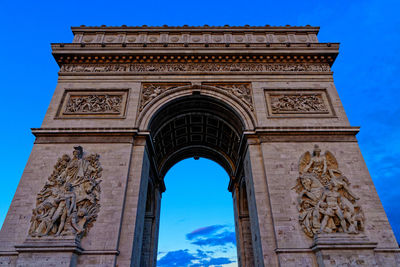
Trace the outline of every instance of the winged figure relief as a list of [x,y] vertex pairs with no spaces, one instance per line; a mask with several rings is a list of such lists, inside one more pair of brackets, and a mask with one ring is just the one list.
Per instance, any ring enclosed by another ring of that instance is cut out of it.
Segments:
[[54,167],[53,173],[49,177],[46,183],[37,196],[36,207],[32,210],[31,225],[29,231],[30,236],[39,238],[41,237],[74,236],[80,239],[87,234],[97,217],[100,207],[100,188],[102,167],[100,165],[98,154],[92,154],[85,156],[81,146],[75,146],[72,157],[66,154],[59,158]]
[[335,157],[331,152],[327,151],[322,155],[319,146],[315,145],[312,154],[308,151],[301,156],[299,163],[299,176],[293,189],[298,195],[299,222],[307,236],[312,237],[316,234],[321,232],[330,233],[341,232],[343,233],[356,234],[363,230],[364,224],[364,216],[361,208],[357,203],[358,198],[350,189],[350,184],[349,180],[339,169],[339,165]]

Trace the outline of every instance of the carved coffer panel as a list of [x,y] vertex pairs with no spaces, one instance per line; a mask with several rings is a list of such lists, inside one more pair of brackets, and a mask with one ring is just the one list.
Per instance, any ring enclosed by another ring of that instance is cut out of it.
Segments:
[[325,89],[304,89],[292,90],[282,89],[264,89],[268,113],[268,117],[331,117],[335,116],[330,99]]
[[56,118],[62,119],[73,118],[125,118],[127,103],[128,89],[106,90],[84,89],[86,90],[66,90],[63,97],[57,112]]

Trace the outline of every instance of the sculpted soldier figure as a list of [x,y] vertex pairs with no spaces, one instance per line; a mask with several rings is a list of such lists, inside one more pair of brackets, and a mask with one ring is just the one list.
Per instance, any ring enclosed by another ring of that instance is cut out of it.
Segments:
[[336,215],[340,220],[340,224],[344,232],[347,232],[347,228],[345,220],[343,214],[341,210],[341,195],[337,192],[337,188],[331,183],[326,186],[326,189],[321,197],[319,207],[322,207],[321,213],[324,215],[321,224],[320,232],[324,231],[330,233],[334,230],[332,227],[327,227],[328,220],[332,218]]
[[64,190],[60,196],[60,203],[58,208],[53,217],[53,224],[61,215],[60,222],[60,223],[56,236],[60,235],[63,230],[64,230],[64,226],[67,218],[71,215],[73,211],[76,212],[76,196],[70,183],[65,183]]
[[29,234],[33,237],[71,235],[80,238],[86,233],[97,217],[100,207],[99,203],[100,195],[100,180],[102,168],[100,167],[98,154],[91,154],[84,158],[83,155],[83,150],[81,146],[75,146],[72,159],[67,155],[63,155],[57,162],[52,173],[37,196],[37,201],[36,208],[32,210],[31,225],[29,229]]
[[312,237],[316,234],[322,232],[331,233],[340,232],[356,234],[363,230],[363,225],[364,218],[361,208],[356,202],[359,198],[350,190],[350,183],[347,177],[345,177],[339,169],[336,159],[331,152],[327,151],[321,156],[321,149],[315,144],[313,153],[307,152],[301,156],[299,164],[299,176],[297,179],[297,184],[293,188],[298,194],[299,223],[307,236]]

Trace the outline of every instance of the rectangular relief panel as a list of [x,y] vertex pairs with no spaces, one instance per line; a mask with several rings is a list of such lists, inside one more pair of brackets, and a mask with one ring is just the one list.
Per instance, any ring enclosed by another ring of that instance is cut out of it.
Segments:
[[92,118],[125,118],[128,94],[129,90],[127,89],[90,89],[74,90],[66,89],[57,112],[56,119],[61,119]]
[[298,118],[305,117],[303,118],[313,117],[311,118],[320,117],[335,117],[335,113],[328,95],[325,89],[264,89],[268,113],[268,117],[273,118]]

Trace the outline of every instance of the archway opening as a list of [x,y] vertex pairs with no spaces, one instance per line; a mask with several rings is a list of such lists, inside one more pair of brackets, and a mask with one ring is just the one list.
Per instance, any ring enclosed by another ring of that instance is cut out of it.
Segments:
[[[238,244],[237,255],[238,266],[252,266],[247,259],[253,257],[252,247],[253,239],[251,232],[251,216],[247,215],[249,208],[243,204],[248,205],[246,188],[243,184],[244,180],[243,161],[247,144],[243,134],[245,129],[241,116],[232,108],[225,103],[215,98],[194,92],[194,94],[174,99],[163,106],[153,115],[148,126],[150,134],[147,144],[148,158],[150,165],[147,196],[141,201],[146,202],[146,210],[141,238],[142,246],[140,259],[143,266],[156,266],[158,239],[158,234],[160,219],[161,195],[165,188],[164,178],[171,167],[183,160],[190,158],[206,158],[218,164],[224,169],[228,177],[225,186],[231,193],[233,199],[235,235]],[[197,230],[208,226],[218,234],[228,234],[229,222],[223,228],[221,224],[213,224],[198,227]],[[193,176],[193,170],[188,170],[187,177]],[[202,200],[206,200],[208,196],[204,194]],[[232,262],[231,257],[220,257],[225,258]],[[241,265],[242,261],[248,265]],[[179,250],[185,252],[190,250]]]
[[231,195],[226,189],[229,177],[224,169],[213,161],[203,158],[196,160],[189,158],[181,161],[173,166],[165,176],[166,191],[162,197],[162,202],[158,248],[158,259],[157,266],[161,267],[170,266],[211,266],[215,265],[224,266],[237,266],[236,240],[234,222],[234,213]]

